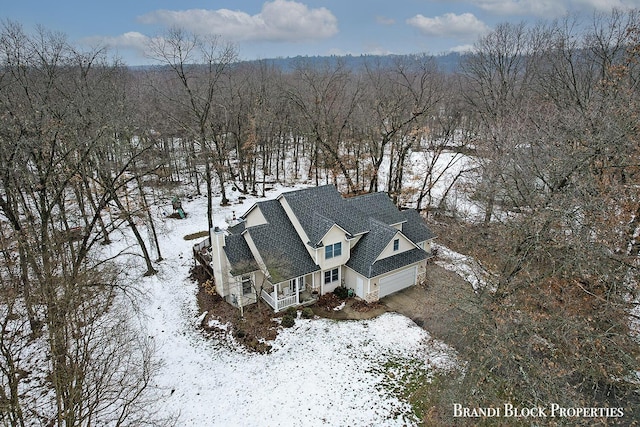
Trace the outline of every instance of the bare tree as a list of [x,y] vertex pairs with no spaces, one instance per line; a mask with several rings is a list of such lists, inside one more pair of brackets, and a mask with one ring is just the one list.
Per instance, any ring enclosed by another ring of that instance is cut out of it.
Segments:
[[367,142],[367,150],[371,160],[371,171],[368,191],[378,191],[380,168],[384,159],[389,158],[387,190],[396,198],[402,189],[403,181],[404,162],[412,146],[418,146],[424,130],[425,118],[428,113],[435,113],[442,98],[441,88],[443,81],[432,59],[424,55],[395,59],[392,65],[366,62],[364,74],[364,101],[361,105],[360,116],[363,136]]
[[315,146],[313,156],[316,169],[316,183],[318,180],[317,169],[319,165],[319,154],[323,155],[323,165],[328,173],[332,172],[335,180],[337,174],[341,174],[344,178],[349,192],[353,191],[355,187],[348,161],[344,155],[344,142],[351,118],[359,102],[361,93],[361,87],[359,79],[340,61],[334,65],[325,62],[321,70],[300,61],[295,71],[293,82],[286,89],[287,96],[297,108],[304,120],[305,129],[310,138],[309,142]]
[[220,80],[227,67],[235,59],[236,53],[234,48],[228,45],[222,46],[218,37],[208,37],[196,35],[177,28],[169,31],[165,36],[153,38],[149,47],[152,58],[170,69],[172,76],[157,89],[171,106],[166,112],[175,124],[183,128],[191,138],[198,142],[205,167],[205,180],[208,205],[208,227],[213,228],[212,185],[212,166],[219,181],[223,206],[228,203],[225,190],[225,163],[227,152],[225,135],[227,118],[225,115],[224,127],[220,127],[220,120],[214,120],[222,107],[223,112],[226,107],[218,102]]
[[[634,19],[618,19],[615,11],[612,17],[602,17],[588,32],[569,18],[536,29],[535,41],[522,55],[537,60],[530,64],[527,85],[517,85],[522,101],[516,106],[519,116],[513,123],[519,134],[509,146],[509,161],[503,163],[494,189],[516,214],[504,215],[480,226],[467,226],[464,232],[473,235],[474,245],[467,248],[492,267],[496,277],[488,287],[478,293],[478,314],[464,334],[475,343],[462,353],[470,361],[459,387],[454,387],[458,400],[462,392],[469,406],[484,406],[502,395],[526,405],[542,405],[552,400],[563,406],[612,406],[625,408],[625,422],[637,418],[637,386],[629,380],[637,369],[639,346],[628,320],[637,294],[638,273],[637,252],[631,250],[628,227],[633,221],[637,200],[637,170],[638,136],[635,122],[639,97],[632,76],[638,52],[632,48],[621,55],[616,43],[610,43],[612,33],[627,34],[623,46],[633,47]],[[617,27],[625,21],[626,28]]]
[[480,125],[477,143],[477,153],[481,161],[482,173],[482,180],[479,192],[485,204],[484,222],[488,223],[492,218],[496,202],[499,197],[498,189],[501,178],[501,171],[505,168],[522,129],[520,124],[521,110],[526,100],[525,94],[531,77],[530,65],[534,60],[530,52],[531,45],[530,38],[525,25],[500,24],[490,34],[481,38],[475,45],[474,53],[466,58],[462,65],[464,78],[467,82],[469,91],[465,93],[465,98],[478,117]]
[[[10,421],[16,425],[32,421],[62,425],[81,425],[133,421],[140,412],[133,409],[145,390],[152,372],[147,343],[132,341],[122,322],[114,331],[103,328],[111,319],[127,323],[129,317],[119,317],[110,311],[123,290],[109,262],[96,254],[95,245],[100,239],[97,229],[102,215],[113,195],[111,191],[80,184],[95,182],[96,176],[88,165],[112,169],[107,165],[95,165],[95,150],[107,141],[114,141],[122,128],[116,125],[110,112],[120,112],[117,87],[124,68],[107,62],[103,51],[78,52],[69,46],[64,36],[41,29],[33,36],[26,34],[18,24],[4,23],[0,33],[0,121],[0,145],[3,158],[0,176],[0,222],[3,238],[0,276],[11,279],[0,286],[9,321],[3,325],[19,333],[3,335],[0,351],[1,363],[3,394],[8,390]],[[22,359],[24,345],[29,345],[26,324],[48,362],[44,373],[29,372],[40,367],[28,364],[36,361]],[[47,382],[40,385],[40,393],[15,394],[16,386],[20,391],[30,375],[29,381],[36,383],[46,377]],[[113,144],[113,156],[121,156],[122,175],[129,163],[121,145]],[[51,401],[44,405],[36,400],[51,397]]]

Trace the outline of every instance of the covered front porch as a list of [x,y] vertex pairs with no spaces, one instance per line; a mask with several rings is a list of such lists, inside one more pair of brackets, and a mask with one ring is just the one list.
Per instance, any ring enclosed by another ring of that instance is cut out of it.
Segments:
[[[261,295],[262,299],[277,312],[281,311],[292,306],[305,305],[309,305],[315,302],[318,294],[314,294],[309,290],[305,281],[305,276],[301,276],[284,282],[277,283],[261,290]],[[310,279],[314,275],[308,275]]]

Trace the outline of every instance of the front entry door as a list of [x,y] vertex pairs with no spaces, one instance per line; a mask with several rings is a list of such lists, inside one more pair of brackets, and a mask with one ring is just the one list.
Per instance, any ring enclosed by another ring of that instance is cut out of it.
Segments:
[[301,278],[291,279],[290,282],[289,286],[290,294],[294,294],[298,292],[300,290],[301,286],[302,278],[300,277]]

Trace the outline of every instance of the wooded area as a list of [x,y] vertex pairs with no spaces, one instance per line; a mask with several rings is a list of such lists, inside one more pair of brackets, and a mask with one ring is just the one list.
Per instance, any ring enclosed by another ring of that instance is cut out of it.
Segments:
[[[422,55],[397,57],[390,63],[373,57],[356,70],[337,60],[322,64],[298,58],[290,71],[266,61],[238,62],[236,49],[220,40],[174,30],[155,40],[148,52],[158,65],[135,69],[110,58],[107,50],[78,51],[62,34],[41,29],[29,34],[16,22],[4,22],[0,28],[0,331],[0,418],[4,425],[25,426],[32,420],[53,425],[138,425],[150,420],[144,409],[145,391],[154,372],[153,346],[132,325],[137,289],[121,279],[129,267],[104,250],[112,233],[127,227],[135,234],[144,274],[153,275],[161,255],[151,208],[178,186],[187,186],[208,197],[208,224],[211,228],[214,196],[226,203],[230,185],[246,194],[263,195],[271,182],[334,183],[345,195],[386,190],[398,205],[417,207],[436,223],[445,244],[476,257],[491,272],[491,282],[476,294],[477,315],[464,332],[468,345],[457,350],[468,363],[461,378],[443,378],[443,390],[428,403],[434,422],[450,423],[452,401],[482,407],[506,400],[528,406],[555,402],[563,406],[638,407],[638,328],[638,258],[640,247],[640,123],[640,14],[615,11],[586,22],[567,19],[532,26],[503,24],[475,43],[475,53],[464,55],[458,72],[440,71],[433,57]],[[463,185],[469,198],[482,206],[481,218],[462,218],[448,192],[455,185]],[[26,349],[39,339],[44,382],[28,381]],[[411,187],[406,171],[412,154],[424,153],[427,169]],[[472,165],[453,174],[443,194],[432,191],[461,156],[473,159]]]

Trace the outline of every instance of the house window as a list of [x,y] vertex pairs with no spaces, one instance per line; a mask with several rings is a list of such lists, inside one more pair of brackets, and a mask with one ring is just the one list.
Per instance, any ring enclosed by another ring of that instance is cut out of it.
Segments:
[[340,269],[336,268],[334,269],[325,271],[324,274],[324,284],[328,284],[339,280],[339,270]]
[[393,251],[398,251],[399,249],[399,239],[395,239],[393,242]]
[[243,294],[248,294],[252,293],[252,284],[250,276],[242,276],[242,284]]
[[341,256],[341,242],[339,242],[332,245],[329,245],[325,247],[325,259],[332,259],[330,258]]

